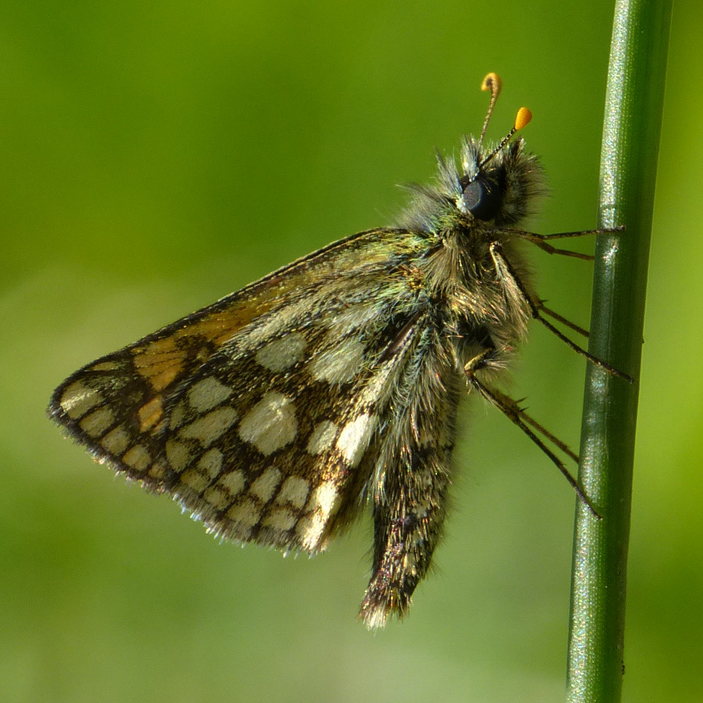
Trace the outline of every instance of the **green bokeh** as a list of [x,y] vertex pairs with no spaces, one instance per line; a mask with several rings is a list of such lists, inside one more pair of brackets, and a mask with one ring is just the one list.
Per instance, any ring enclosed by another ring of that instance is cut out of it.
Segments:
[[[29,2],[6,0],[0,8],[0,330],[0,467],[7,480],[0,495],[0,701],[258,701],[559,701],[563,699],[573,496],[554,468],[510,423],[479,402],[467,403],[460,418],[466,440],[456,451],[460,470],[445,542],[437,553],[438,572],[418,589],[410,618],[371,636],[354,619],[369,567],[370,526],[367,519],[315,560],[285,558],[269,550],[218,544],[168,500],[152,498],[98,466],[48,422],[43,412],[52,389],[73,370],[321,245],[360,229],[390,223],[405,199],[394,183],[427,180],[433,173],[433,146],[451,152],[462,132],[479,130],[487,97],[476,89],[486,71],[500,71],[506,86],[490,132],[501,137],[519,104],[527,104],[536,116],[524,135],[549,172],[552,194],[534,228],[546,233],[595,225],[599,141],[612,3],[490,3],[462,0],[339,3]],[[651,261],[633,514],[624,701],[700,701],[703,690],[698,672],[703,657],[703,519],[699,470],[703,456],[703,375],[698,357],[703,341],[701,147],[697,119],[703,87],[698,5],[681,2],[674,17]],[[532,413],[572,445],[577,446],[584,362],[537,328],[514,375],[514,396],[528,396]],[[586,323],[590,298],[590,267],[535,252],[541,295],[573,320]]]

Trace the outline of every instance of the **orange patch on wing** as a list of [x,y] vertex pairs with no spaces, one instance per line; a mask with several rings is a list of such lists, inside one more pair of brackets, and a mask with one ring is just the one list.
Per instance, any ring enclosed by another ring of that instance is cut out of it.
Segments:
[[278,299],[279,292],[277,288],[264,290],[252,300],[240,300],[228,307],[206,315],[191,326],[178,331],[174,336],[181,338],[192,336],[201,336],[209,342],[221,345],[227,341],[240,329],[248,324],[255,318],[260,316],[268,311]]
[[174,337],[169,337],[151,342],[145,346],[135,348],[132,352],[134,356],[133,361],[136,371],[148,381],[155,391],[161,391],[165,388],[184,371],[184,363],[186,355],[176,347]]
[[146,432],[156,425],[161,419],[163,415],[163,405],[161,397],[155,397],[142,406],[138,411],[138,415],[140,420],[140,432]]
[[[190,339],[203,342],[203,353],[197,355],[197,360],[203,363],[212,351],[207,345],[221,346],[226,342],[240,329],[257,317],[268,311],[279,299],[281,285],[270,285],[262,290],[250,300],[240,298],[224,308],[205,314],[200,318],[178,329],[169,336],[155,340],[132,350],[134,366],[137,372],[148,381],[155,391],[161,392],[185,372],[188,359],[188,353],[179,347],[179,342]],[[192,350],[194,345],[188,345]]]

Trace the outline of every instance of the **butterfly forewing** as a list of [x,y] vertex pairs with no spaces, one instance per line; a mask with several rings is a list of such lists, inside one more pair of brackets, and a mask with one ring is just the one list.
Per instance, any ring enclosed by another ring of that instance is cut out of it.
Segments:
[[398,230],[378,230],[365,233],[304,259],[213,305],[77,372],[56,391],[52,404],[53,415],[99,458],[157,491],[170,493],[221,536],[313,552],[323,547],[328,536],[351,519],[360,506],[374,463],[361,461],[373,435],[384,436],[378,425],[407,350],[413,346],[413,321],[418,319],[418,292],[407,267],[416,255],[410,236]]

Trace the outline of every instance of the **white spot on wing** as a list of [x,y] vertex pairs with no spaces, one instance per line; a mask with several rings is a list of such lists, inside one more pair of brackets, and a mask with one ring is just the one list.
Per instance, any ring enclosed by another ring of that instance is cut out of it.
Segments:
[[243,472],[240,470],[236,470],[224,475],[218,482],[218,485],[225,487],[233,497],[243,490],[245,482]]
[[207,411],[222,403],[232,394],[232,390],[213,377],[209,376],[193,384],[188,391],[188,399],[191,407],[198,413],[202,413]]
[[182,473],[181,478],[181,483],[191,488],[198,493],[202,493],[208,486],[210,482],[207,476],[195,468],[189,468]]
[[332,383],[342,383],[352,380],[359,371],[364,355],[364,345],[358,339],[348,339],[318,355],[310,362],[309,371],[316,380]]
[[377,420],[374,415],[363,414],[347,424],[342,430],[337,440],[336,445],[339,450],[346,461],[353,467],[357,466],[368,446],[372,434],[376,427]]
[[334,335],[342,337],[348,334],[358,328],[362,328],[378,316],[378,311],[375,306],[364,303],[357,303],[346,307],[324,318],[322,322],[332,330]]
[[316,512],[326,518],[331,515],[335,506],[338,495],[338,491],[335,485],[330,482],[324,482],[317,487],[313,492],[308,503],[307,510]]
[[221,406],[183,427],[179,432],[179,437],[189,439],[194,439],[200,442],[203,446],[207,447],[219,439],[226,430],[233,425],[237,417],[236,411],[231,406]]
[[80,426],[83,431],[91,437],[99,437],[109,428],[114,424],[115,419],[113,411],[106,407],[102,407],[97,409],[89,415],[84,416],[80,422]]
[[124,463],[138,471],[144,471],[151,464],[151,458],[146,448],[141,445],[135,445],[126,452],[122,458]]
[[67,387],[63,393],[59,402],[62,409],[71,419],[77,419],[81,417],[94,407],[102,402],[103,398],[99,391],[85,386],[81,381],[76,381]]
[[102,438],[100,442],[101,446],[107,451],[115,455],[119,455],[126,450],[129,445],[130,439],[129,435],[123,427],[117,426]]
[[149,476],[158,480],[163,480],[166,476],[167,469],[164,463],[160,461],[155,461],[151,466],[148,472]]
[[198,463],[198,467],[208,475],[213,480],[220,472],[222,466],[223,454],[219,449],[214,448],[203,454]]
[[253,501],[249,499],[245,499],[231,508],[227,512],[227,517],[233,521],[242,523],[247,526],[251,527],[257,524],[260,518],[260,511]]
[[296,532],[300,538],[302,548],[312,551],[325,547],[320,542],[331,517],[338,509],[340,504],[339,491],[332,482],[324,482],[313,491],[306,507],[307,515],[300,519],[296,527]]
[[308,496],[309,488],[308,481],[300,477],[294,476],[289,476],[283,484],[276,498],[276,503],[289,503],[299,509],[304,506]]
[[313,514],[304,517],[299,520],[296,527],[296,532],[300,538],[301,546],[308,551],[313,551],[320,548],[320,541],[325,527],[326,521],[319,515]]
[[188,447],[184,444],[175,440],[168,440],[166,443],[166,457],[172,469],[177,472],[181,472],[189,463],[191,459]]
[[185,400],[180,400],[170,413],[169,424],[170,429],[174,430],[182,425],[186,417],[187,410]]
[[306,343],[304,337],[299,333],[289,333],[285,337],[270,342],[259,350],[256,355],[256,360],[260,365],[269,370],[277,373],[282,372],[290,368],[302,358]]
[[270,501],[274,492],[281,480],[281,474],[280,470],[274,467],[270,467],[263,472],[250,486],[249,491],[256,497],[265,503]]
[[239,435],[242,440],[252,444],[265,455],[269,455],[287,445],[295,439],[297,432],[297,424],[294,405],[290,398],[280,393],[272,391],[266,394],[245,416],[239,426]]
[[236,496],[243,491],[245,484],[244,476],[241,469],[222,475],[215,485],[211,486],[205,490],[203,496],[205,500],[219,510],[223,509],[232,503]]
[[284,508],[277,508],[270,511],[264,518],[262,522],[262,526],[269,527],[282,531],[289,531],[295,524],[296,520],[296,516],[288,510]]
[[310,454],[315,455],[321,454],[332,446],[338,430],[337,425],[329,420],[325,420],[317,424],[313,430],[307,445],[307,450]]

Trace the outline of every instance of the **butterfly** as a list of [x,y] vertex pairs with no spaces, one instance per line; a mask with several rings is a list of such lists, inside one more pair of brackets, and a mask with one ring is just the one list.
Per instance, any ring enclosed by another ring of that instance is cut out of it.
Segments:
[[519,228],[545,187],[542,167],[515,133],[531,120],[529,111],[521,107],[512,131],[497,145],[484,144],[484,135],[502,83],[496,74],[488,74],[482,87],[491,92],[491,103],[479,138],[465,137],[458,163],[439,157],[437,183],[412,187],[413,201],[396,226],[363,231],[329,245],[196,312],[80,369],[57,388],[50,403],[49,414],[98,459],[153,492],[169,494],[218,537],[275,546],[285,552],[319,553],[369,505],[374,517],[373,571],[359,613],[368,628],[382,627],[391,615],[405,615],[416,587],[426,574],[443,529],[453,472],[452,457],[459,398],[474,391],[499,408],[555,461],[580,496],[590,506],[577,483],[539,436],[570,452],[495,385],[535,318],[575,349],[589,356],[544,318],[566,321],[545,307],[534,291],[522,251],[531,243],[549,252],[592,258],[553,247],[548,240],[587,232],[541,236]]

